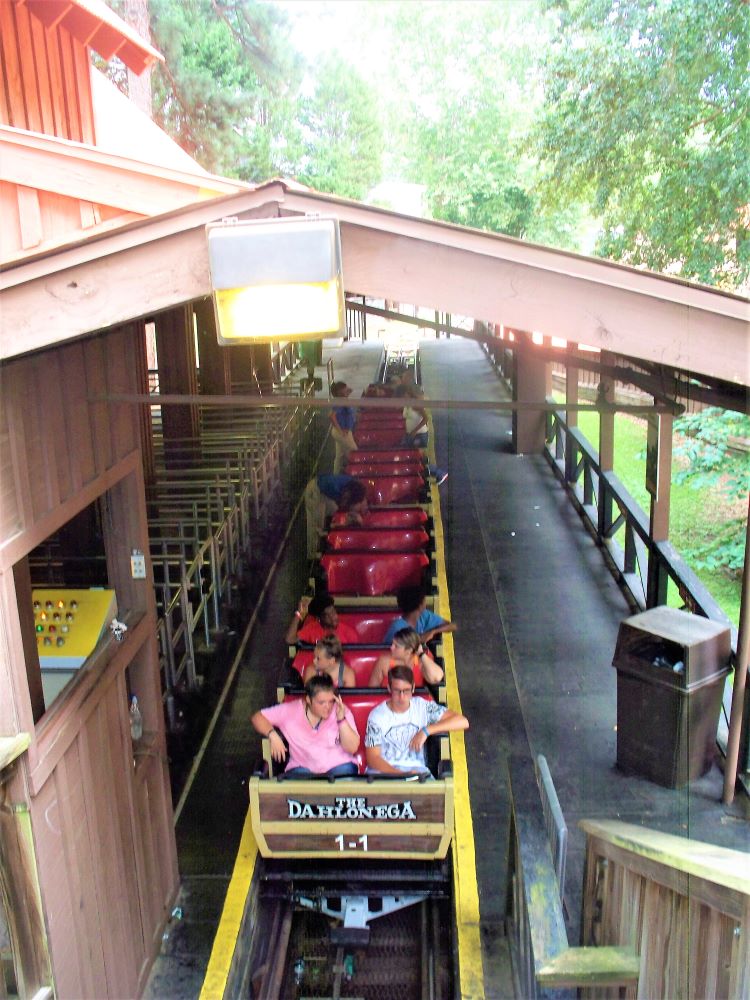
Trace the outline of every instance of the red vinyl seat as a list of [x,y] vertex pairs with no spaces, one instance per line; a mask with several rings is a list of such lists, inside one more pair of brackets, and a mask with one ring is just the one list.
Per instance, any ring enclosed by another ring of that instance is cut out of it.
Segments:
[[[371,673],[378,658],[382,653],[387,651],[387,647],[360,649],[353,647],[346,647],[344,651],[344,661],[355,672],[356,687],[367,687]],[[302,677],[305,670],[313,661],[314,649],[304,649],[298,651],[292,661],[292,666]]]
[[350,452],[347,459],[349,464],[377,462],[404,462],[408,463],[423,462],[423,455],[420,450],[412,448],[397,448],[387,449],[357,449]]
[[429,541],[429,536],[422,527],[401,529],[397,528],[381,528],[345,527],[330,530],[327,536],[327,548],[332,551],[412,552],[425,549]]
[[384,426],[396,423],[404,424],[403,409],[395,408],[372,410],[368,409],[364,409],[358,414],[356,422],[357,426],[364,425],[379,425]]
[[420,461],[410,462],[385,462],[355,463],[346,465],[345,473],[349,475],[360,477],[377,477],[397,475],[414,475],[424,477],[425,470],[424,463]]
[[399,446],[404,436],[404,427],[376,427],[356,428],[356,440],[360,449],[377,448],[395,448]]
[[379,506],[402,503],[418,503],[424,494],[425,488],[425,481],[422,476],[380,476],[376,477],[361,477],[366,489],[367,500],[371,506]]
[[360,739],[360,747],[356,755],[360,773],[365,774],[367,765],[365,748],[364,744],[368,718],[373,708],[387,699],[389,695],[387,691],[380,693],[357,695],[342,694],[342,699],[347,708],[352,712]]
[[340,594],[374,596],[393,594],[400,588],[406,586],[418,586],[423,583],[424,571],[429,565],[429,558],[422,552],[394,553],[372,553],[339,552],[323,554],[320,562],[327,579],[328,591],[334,595]]
[[[362,528],[383,528],[387,527],[400,528],[414,527],[425,524],[429,518],[422,507],[383,507],[370,509],[363,519]],[[346,513],[335,513],[332,518],[332,527],[342,526],[346,524],[347,517]]]
[[382,610],[378,609],[357,611],[350,611],[339,608],[338,613],[339,620],[344,622],[355,628],[360,642],[364,644],[377,645],[382,644],[385,635],[392,622],[401,616],[401,612],[397,610]]

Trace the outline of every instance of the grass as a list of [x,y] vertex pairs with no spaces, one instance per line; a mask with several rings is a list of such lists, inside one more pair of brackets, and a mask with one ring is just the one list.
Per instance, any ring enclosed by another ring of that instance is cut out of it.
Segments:
[[[719,490],[695,489],[688,484],[678,485],[674,483],[674,473],[678,469],[674,460],[670,502],[670,540],[733,623],[738,626],[742,580],[720,570],[701,569],[691,564],[686,554],[687,550],[714,536],[721,521],[722,514],[729,516],[728,508]],[[619,414],[615,420],[614,471],[639,505],[648,513],[651,499],[645,488],[646,422],[629,416]],[[600,417],[595,413],[580,413],[579,418],[579,430],[597,447]],[[681,602],[675,586],[670,582],[668,601],[669,605],[680,606]]]

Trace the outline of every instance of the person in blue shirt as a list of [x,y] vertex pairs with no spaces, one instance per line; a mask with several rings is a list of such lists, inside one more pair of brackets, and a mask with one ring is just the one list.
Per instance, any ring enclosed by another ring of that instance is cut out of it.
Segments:
[[[346,465],[349,453],[357,448],[357,443],[353,434],[356,421],[356,412],[354,407],[348,406],[338,406],[333,408],[330,414],[331,434],[335,444],[335,455],[333,469],[335,475],[341,474]],[[330,395],[334,398],[346,399],[352,393],[352,389],[344,381],[334,381],[330,387]]]
[[347,513],[347,523],[361,525],[368,506],[364,483],[360,479],[347,475],[336,475],[322,474],[310,480],[304,492],[307,530],[307,554],[310,559],[316,558],[321,539],[326,534],[326,519],[336,512],[341,511]]
[[457,631],[457,625],[444,619],[426,608],[426,595],[424,589],[420,586],[408,586],[397,590],[397,604],[402,615],[391,623],[383,639],[384,644],[389,644],[398,630],[405,628],[412,628],[417,632],[422,643],[430,642],[436,635],[447,632],[453,632]]

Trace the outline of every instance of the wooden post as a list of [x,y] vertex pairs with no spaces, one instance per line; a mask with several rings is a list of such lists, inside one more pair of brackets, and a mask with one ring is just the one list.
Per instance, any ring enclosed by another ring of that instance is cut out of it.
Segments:
[[[599,461],[602,474],[613,471],[614,465],[614,430],[615,414],[606,410],[601,410],[599,416]],[[610,492],[604,485],[603,476],[599,486],[598,519],[598,535],[603,538],[612,526],[613,502]],[[601,373],[598,398],[603,403],[613,404],[615,400],[615,383],[612,377]],[[611,353],[602,352],[601,357],[602,364],[614,366],[615,358]]]
[[202,394],[231,395],[231,354],[233,349],[222,346],[218,343],[213,303],[209,297],[192,303],[196,322],[199,364],[200,368],[200,390]]
[[[179,307],[156,316],[155,323],[160,393],[197,395],[198,390],[192,308]],[[179,439],[197,439],[199,435],[199,408],[193,404],[163,406],[161,415],[166,455],[169,459],[169,442]]]
[[45,705],[40,664],[36,638],[34,614],[32,603],[32,585],[28,558],[24,557],[13,566],[13,582],[16,595],[24,659],[25,663],[33,719],[36,724],[45,712]]
[[[155,479],[155,462],[153,442],[153,428],[150,406],[141,403],[138,408],[140,443],[145,481],[151,484]],[[146,325],[144,320],[137,320],[133,322],[135,336],[134,347],[137,377],[140,392],[149,393],[149,371],[147,347]]]
[[747,675],[750,658],[750,496],[749,494],[740,614],[736,657],[724,777],[723,800],[724,804],[731,804],[734,798],[737,775],[743,716],[745,712],[745,696]]
[[[570,407],[578,403],[578,387],[579,369],[571,364],[566,364],[566,382],[565,386],[566,402],[566,422],[570,431],[578,426],[578,410]],[[565,459],[565,478],[567,483],[575,483],[577,462],[577,451],[572,434],[568,432],[566,436]]]
[[650,545],[647,588],[647,609],[666,603],[668,578],[656,555],[654,543],[668,540],[669,532],[672,450],[672,433],[673,415],[661,413],[649,417],[649,437],[647,445],[646,487],[651,495],[650,520]]
[[258,344],[252,346],[252,365],[255,378],[253,380],[259,388],[259,393],[271,392],[274,380],[274,376],[272,362],[272,353],[270,344]]
[[0,899],[4,905],[12,949],[19,997],[32,997],[42,988],[53,983],[45,927],[43,918],[30,818],[26,805],[6,806],[0,812]]
[[[534,355],[531,335],[521,332],[515,332],[516,339],[521,341],[526,349],[514,351],[513,378],[513,401],[545,403],[546,376],[546,363]],[[542,454],[545,446],[545,411],[513,411],[512,422],[512,437],[514,451],[518,454]]]

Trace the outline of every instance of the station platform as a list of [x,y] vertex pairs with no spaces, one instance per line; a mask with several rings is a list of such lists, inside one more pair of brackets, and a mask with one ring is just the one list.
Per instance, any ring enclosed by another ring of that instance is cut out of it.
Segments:
[[[721,805],[721,775],[716,765],[705,778],[673,791],[616,770],[616,673],[611,665],[619,622],[632,612],[543,457],[511,453],[511,413],[474,410],[433,411],[437,460],[450,474],[440,493],[452,619],[460,626],[453,640],[461,705],[471,724],[466,743],[480,910],[482,995],[490,1000],[514,996],[504,929],[509,813],[505,768],[508,753],[545,754],[570,831],[565,892],[569,939],[577,941],[585,840],[577,825],[581,818],[611,817],[745,851],[750,839],[746,799],[738,798],[730,810]],[[183,914],[171,922],[146,992],[149,998],[191,998],[199,995],[247,812],[247,775],[260,746],[248,720],[254,710],[274,701],[276,677],[285,652],[283,635],[306,579],[303,545],[292,541],[283,551],[245,647],[237,678],[180,812],[177,835],[182,888],[178,904]],[[428,398],[505,401],[508,392],[477,343],[454,338],[420,344],[422,380]],[[335,376],[353,386],[353,401],[375,374],[382,346],[375,342],[354,342],[325,351],[334,360]],[[304,519],[299,517],[290,536],[304,532]],[[332,447],[320,466],[330,468]]]

